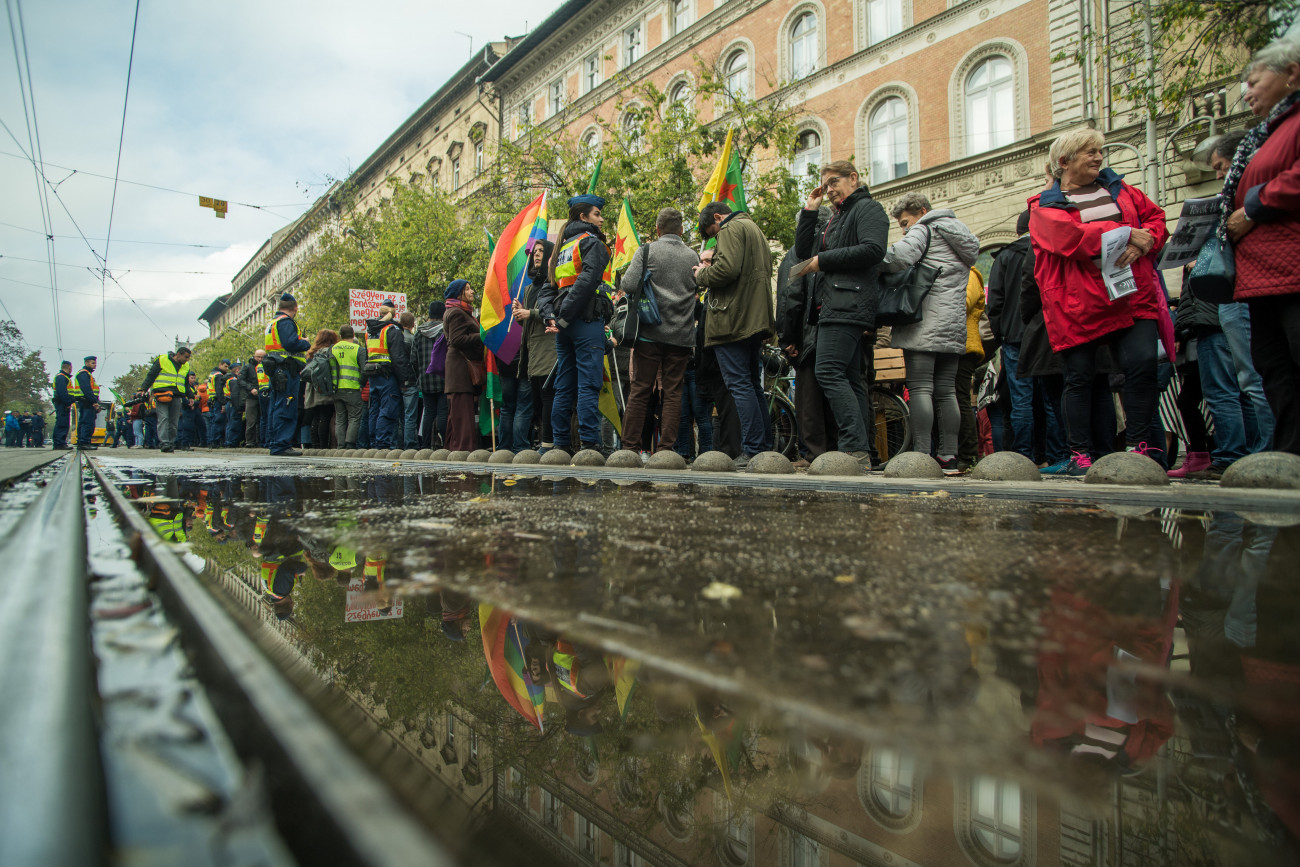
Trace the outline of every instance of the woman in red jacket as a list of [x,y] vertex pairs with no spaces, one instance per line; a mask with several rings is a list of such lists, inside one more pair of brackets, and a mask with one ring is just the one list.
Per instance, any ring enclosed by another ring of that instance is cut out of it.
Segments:
[[[1144,453],[1164,464],[1163,444],[1151,436],[1157,401],[1157,348],[1160,316],[1168,317],[1166,297],[1154,265],[1168,234],[1162,209],[1110,169],[1103,169],[1102,133],[1083,127],[1059,136],[1049,148],[1049,166],[1057,182],[1030,200],[1030,236],[1035,255],[1034,275],[1041,293],[1046,329],[1052,347],[1063,359],[1065,379],[1063,409],[1071,458],[1066,474],[1085,475],[1092,462],[1091,409],[1098,346],[1109,343],[1125,375],[1123,401],[1127,418],[1126,436],[1130,451]],[[1126,225],[1131,230],[1128,244],[1117,265],[1131,266],[1137,290],[1111,301],[1099,267],[1103,233]]]
[[1246,78],[1246,102],[1263,122],[1249,131],[1237,149],[1223,187],[1226,236],[1235,243],[1236,278],[1234,300],[1248,302],[1251,315],[1251,355],[1276,420],[1274,449],[1300,455],[1300,107],[1300,39],[1277,40],[1253,56]]

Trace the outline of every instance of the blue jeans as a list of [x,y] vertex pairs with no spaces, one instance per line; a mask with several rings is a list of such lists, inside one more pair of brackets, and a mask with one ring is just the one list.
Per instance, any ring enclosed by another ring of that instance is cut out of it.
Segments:
[[689,461],[696,456],[696,447],[695,438],[692,434],[692,422],[698,428],[698,448],[700,454],[713,450],[711,407],[702,391],[697,386],[695,369],[688,368],[683,379],[680,420],[678,433],[673,449]]
[[772,439],[771,420],[765,408],[760,375],[760,356],[761,338],[753,337],[713,347],[725,386],[735,405],[741,428],[743,454],[752,456],[771,449]]
[[232,403],[226,407],[226,417],[227,421],[225,435],[226,446],[237,446],[241,441],[244,428],[243,422],[240,417],[234,404]]
[[1033,459],[1033,451],[1034,415],[1033,411],[1034,383],[1033,377],[1019,377],[1017,373],[1021,346],[1017,343],[1004,343],[1001,349],[1004,374],[1010,399],[1009,415],[1014,438],[1009,449]]
[[1251,327],[1249,307],[1246,303],[1238,302],[1219,306],[1220,325],[1232,356],[1238,386],[1245,398],[1242,410],[1247,440],[1247,450],[1251,453],[1272,449],[1275,420],[1264,392],[1262,378],[1255,368],[1251,355]]
[[1248,453],[1246,428],[1243,415],[1243,397],[1238,386],[1233,358],[1226,336],[1220,331],[1200,336],[1197,340],[1197,356],[1202,392],[1214,420],[1214,448],[1211,455],[1213,463],[1223,465],[1230,464]]
[[269,450],[271,454],[281,454],[294,448],[294,441],[298,425],[298,397],[300,389],[300,375],[292,370],[292,366],[287,364],[282,367],[288,376],[285,390],[272,389],[270,403],[270,410],[268,414]]
[[576,406],[578,416],[579,444],[597,444],[601,442],[599,396],[603,381],[604,341],[604,324],[599,318],[591,322],[576,321],[561,329],[557,337],[557,366],[555,378],[555,395],[551,419],[555,446],[566,450],[572,448],[571,417]]
[[419,449],[419,431],[418,420],[422,401],[419,389],[413,386],[401,391],[403,406],[403,440],[402,447],[407,450],[414,449]]
[[530,447],[530,431],[533,413],[531,389],[531,383],[525,375],[517,378],[502,377],[502,385],[503,393],[501,419],[501,429],[499,433],[499,448],[521,451]]
[[395,448],[394,442],[401,399],[400,387],[396,378],[390,375],[379,375],[370,379],[369,431],[372,448],[389,450]]
[[259,390],[258,400],[259,402],[259,418],[258,422],[259,430],[259,444],[264,446],[269,444],[269,417],[271,402],[270,391],[269,387],[264,387]]

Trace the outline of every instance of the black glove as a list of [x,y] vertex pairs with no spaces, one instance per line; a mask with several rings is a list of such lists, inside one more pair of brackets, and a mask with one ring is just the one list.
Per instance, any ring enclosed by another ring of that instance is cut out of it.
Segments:
[[287,371],[278,368],[273,376],[273,383],[275,390],[282,392],[287,392],[289,381]]

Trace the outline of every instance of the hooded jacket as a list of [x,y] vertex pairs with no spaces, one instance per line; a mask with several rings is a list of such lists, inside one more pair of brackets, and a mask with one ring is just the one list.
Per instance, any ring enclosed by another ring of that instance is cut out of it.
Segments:
[[534,280],[525,289],[520,303],[530,311],[530,316],[523,324],[526,364],[526,375],[530,377],[547,377],[556,365],[557,355],[555,335],[546,333],[546,320],[554,318],[555,314],[548,299],[553,300],[554,292],[547,284],[549,264],[555,246],[549,241],[541,240],[545,251],[541,269]]
[[883,207],[873,199],[865,185],[858,188],[822,217],[819,211],[804,209],[800,213],[796,230],[795,253],[802,261],[818,256],[818,273],[811,276],[820,324],[844,324],[874,329],[879,297],[878,272],[886,251],[889,226]]
[[[1069,202],[1058,183],[1029,199],[1031,237],[1035,258],[1035,279],[1040,292],[1047,331],[1053,350],[1059,351],[1093,341],[1145,319],[1158,321],[1167,302],[1154,267],[1168,236],[1164,211],[1137,189],[1122,182],[1122,176],[1105,167],[1096,180],[1111,193],[1121,213],[1123,222],[1098,221],[1083,224],[1077,207]],[[1101,255],[1101,237],[1105,232],[1123,226],[1146,229],[1155,240],[1150,252],[1131,265],[1138,290],[1111,302],[1100,271],[1093,260]]]
[[717,242],[713,263],[699,271],[696,276],[697,286],[708,293],[705,302],[708,312],[705,321],[705,346],[710,347],[757,337],[767,339],[775,333],[775,321],[772,286],[772,268],[770,247],[763,232],[746,212],[735,212],[724,219],[716,236]]
[[1004,342],[1018,345],[1022,341],[1024,325],[1021,319],[1021,280],[1024,262],[1029,252],[1031,242],[1027,233],[1001,249],[995,256],[988,282],[987,313],[994,336]]
[[415,380],[415,373],[410,361],[410,348],[407,344],[406,337],[396,320],[366,319],[368,337],[377,339],[382,328],[390,328],[387,336],[388,350],[393,374],[404,388]]
[[429,320],[417,326],[411,349],[411,362],[415,370],[417,384],[420,392],[426,396],[443,392],[444,381],[442,376],[425,372],[431,359],[434,343],[444,330],[443,321]]
[[[913,324],[893,327],[890,347],[904,350],[954,354],[964,354],[967,346],[967,291],[969,271],[979,256],[979,240],[955,215],[951,208],[927,211],[886,254],[881,269],[887,272],[900,271],[920,261],[924,252],[924,261],[941,269],[936,281],[923,300],[921,321]],[[928,252],[925,246],[930,238]]]

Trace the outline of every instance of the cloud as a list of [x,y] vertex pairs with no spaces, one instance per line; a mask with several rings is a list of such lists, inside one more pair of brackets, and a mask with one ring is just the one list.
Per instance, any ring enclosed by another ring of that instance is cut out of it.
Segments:
[[[206,333],[195,319],[213,298],[229,290],[231,278],[273,231],[294,220],[324,189],[326,178],[340,176],[359,164],[469,58],[469,33],[476,49],[536,25],[559,4],[494,1],[490,17],[473,4],[397,2],[347,3],[338,0],[234,0],[222,4],[148,3],[141,5],[120,176],[190,195],[119,183],[113,218],[109,265],[137,307],[109,280],[101,299],[100,279],[84,267],[58,267],[59,311],[64,357],[103,352],[106,331],[109,357],[100,364],[106,380],[169,346],[172,338],[195,339]],[[70,0],[28,3],[22,8],[45,162],[80,169],[57,188],[73,217],[101,255],[108,226],[134,3]],[[1,201],[0,297],[32,346],[40,347],[52,372],[58,355],[37,186],[28,162],[0,155],[0,180],[8,194]],[[50,197],[55,235],[56,255],[67,266],[94,266],[97,261],[58,202]],[[16,144],[0,131],[0,151],[13,154],[29,149],[19,88],[12,72],[0,88],[0,116],[20,140]],[[229,219],[220,220],[196,203],[199,193],[232,201]],[[15,68],[9,40],[4,38],[0,69]],[[46,174],[57,183],[69,172],[49,167]],[[266,211],[240,207],[235,202],[274,206]]]

